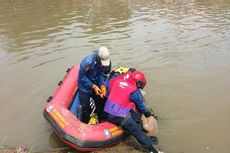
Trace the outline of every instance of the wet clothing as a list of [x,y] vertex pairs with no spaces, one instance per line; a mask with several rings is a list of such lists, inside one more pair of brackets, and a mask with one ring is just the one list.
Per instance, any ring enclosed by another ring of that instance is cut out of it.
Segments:
[[140,115],[138,112],[145,114],[148,114],[148,110],[143,103],[144,99],[140,89],[137,89],[135,81],[133,81],[130,77],[130,73],[132,73],[133,72],[128,72],[126,73],[121,75],[113,76],[109,82],[108,89],[109,87],[110,92],[109,96],[105,104],[105,106],[104,110],[106,115],[106,119],[111,122],[117,125],[122,127],[125,131],[134,136],[137,140],[143,147],[143,148],[153,152],[153,153],[157,153],[157,150],[154,148],[150,137],[146,135],[146,134],[143,130],[140,121]]
[[[98,86],[99,87],[104,84],[104,79],[102,70],[102,65],[100,59],[96,53],[86,57],[82,60],[80,64],[80,68],[78,76],[78,81],[79,99],[82,110],[81,122],[88,123],[90,114],[91,113],[90,100],[90,96],[92,95],[95,97],[97,97],[93,91],[92,87],[93,85],[94,84]],[[102,114],[103,106],[100,108],[103,103],[101,98],[94,98],[97,100],[95,100],[97,108],[97,110],[101,110],[101,114]]]

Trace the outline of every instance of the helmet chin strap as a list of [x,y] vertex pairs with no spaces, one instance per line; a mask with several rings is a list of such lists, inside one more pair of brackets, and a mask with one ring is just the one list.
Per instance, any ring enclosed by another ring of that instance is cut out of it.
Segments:
[[142,90],[142,86],[145,84],[140,80],[139,80],[136,82],[137,88],[141,88]]

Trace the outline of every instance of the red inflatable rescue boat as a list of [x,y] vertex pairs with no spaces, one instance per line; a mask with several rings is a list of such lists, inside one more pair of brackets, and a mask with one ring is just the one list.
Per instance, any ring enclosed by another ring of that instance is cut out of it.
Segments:
[[48,102],[44,107],[43,115],[51,125],[53,129],[60,139],[66,144],[70,146],[79,151],[92,151],[107,147],[115,144],[123,140],[127,135],[125,134],[123,129],[109,122],[103,122],[95,125],[91,125],[83,123],[68,110],[70,106],[78,87],[77,86],[77,77],[79,69],[79,66],[73,66],[71,69],[67,70],[67,73],[62,82],[60,82],[58,87],[53,95],[47,100]]

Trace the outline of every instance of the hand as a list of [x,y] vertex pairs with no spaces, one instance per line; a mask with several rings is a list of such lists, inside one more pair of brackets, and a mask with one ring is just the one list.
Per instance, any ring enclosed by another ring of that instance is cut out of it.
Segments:
[[103,84],[100,89],[101,89],[101,95],[104,97],[106,94],[106,88]]
[[145,117],[149,117],[153,115],[151,113],[148,109],[146,112],[144,112]]
[[153,116],[157,121],[158,119],[158,117],[151,108],[148,108],[146,112],[144,112],[145,117],[148,117]]
[[100,89],[97,85],[93,84],[92,89],[95,91],[96,95],[101,95],[102,91]]

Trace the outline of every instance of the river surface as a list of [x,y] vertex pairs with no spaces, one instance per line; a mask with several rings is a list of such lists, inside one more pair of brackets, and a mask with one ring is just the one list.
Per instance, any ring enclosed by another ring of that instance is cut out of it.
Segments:
[[[88,0],[0,0],[0,142],[10,146],[26,145],[38,149],[45,149],[65,147],[52,131],[42,114],[43,108],[47,98],[55,91],[57,84],[63,77],[67,68],[80,63],[81,59],[102,45],[106,46],[110,49],[113,68],[120,66],[134,67],[143,71],[146,75],[148,81],[145,91],[146,105],[154,109],[159,117],[158,125],[159,127],[157,135],[160,141],[160,148],[167,153],[230,153],[230,21],[230,0],[224,0]],[[127,146],[131,144],[124,144],[124,152]]]

